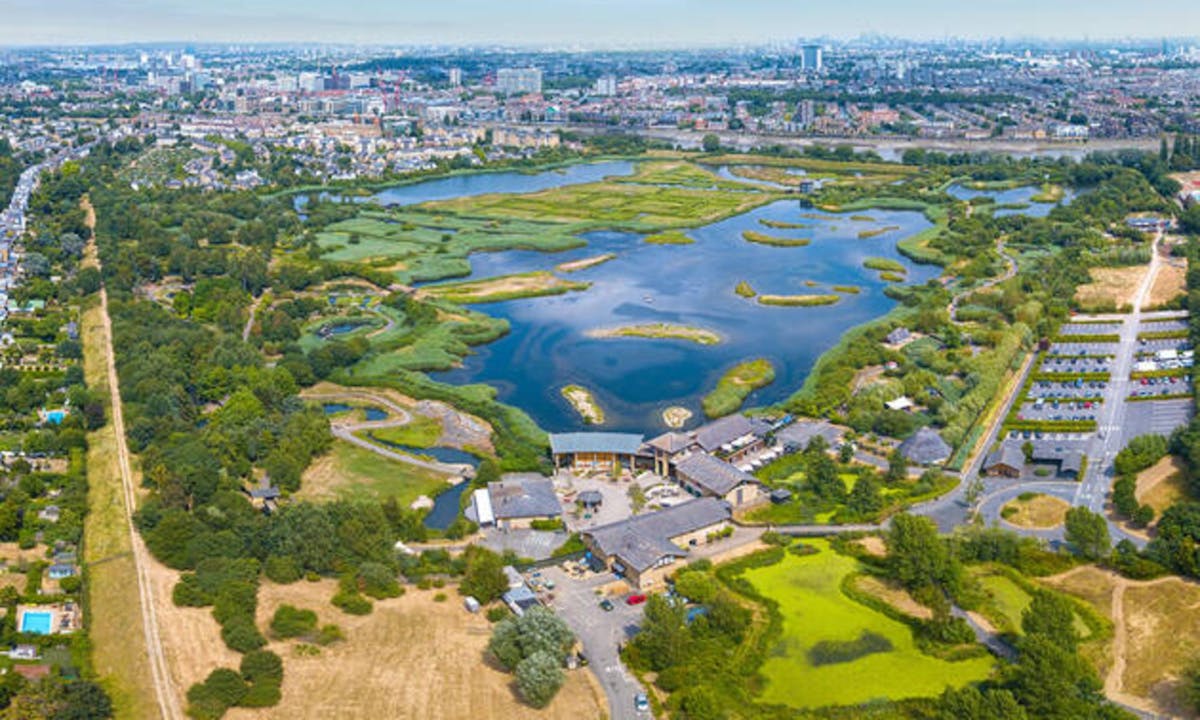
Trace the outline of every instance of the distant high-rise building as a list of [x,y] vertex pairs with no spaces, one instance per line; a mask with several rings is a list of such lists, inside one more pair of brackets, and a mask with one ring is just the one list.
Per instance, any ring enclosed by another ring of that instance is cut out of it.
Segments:
[[803,100],[798,104],[794,118],[794,123],[802,129],[807,129],[813,125],[816,117],[816,108],[814,100]]
[[448,82],[453,87],[460,87],[462,84],[462,69],[455,67],[453,67],[448,70]]
[[821,45],[803,45],[801,48],[801,69],[808,72],[818,72],[822,70],[823,64],[823,51]]
[[612,96],[616,95],[616,86],[617,84],[615,76],[610,75],[606,75],[596,79],[593,90],[594,94],[602,96]]
[[507,94],[540,93],[542,89],[542,72],[538,68],[502,68],[497,71],[496,85],[497,91]]

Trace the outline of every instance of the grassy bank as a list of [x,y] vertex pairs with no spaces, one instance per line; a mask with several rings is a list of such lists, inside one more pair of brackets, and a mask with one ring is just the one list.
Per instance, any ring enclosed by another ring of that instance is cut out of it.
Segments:
[[812,240],[805,238],[783,238],[753,231],[743,231],[742,236],[746,241],[758,244],[779,247],[800,247],[809,245]]
[[770,384],[775,379],[775,372],[771,363],[765,359],[756,359],[737,364],[725,373],[714,390],[703,398],[702,405],[706,415],[711,418],[721,417],[737,411],[752,391]]
[[712,331],[697,327],[664,323],[650,323],[637,325],[590,330],[585,335],[595,338],[636,338],[685,340],[703,345],[714,345],[721,342],[721,336]]
[[446,284],[428,287],[424,291],[436,297],[458,304],[477,304],[498,302],[519,299],[563,294],[568,292],[585,290],[590,287],[590,283],[564,280],[547,271],[537,271],[526,273],[495,277],[482,280]]
[[834,294],[804,294],[800,295],[758,295],[758,302],[763,305],[773,306],[796,307],[824,306],[835,304],[841,300],[841,296]]

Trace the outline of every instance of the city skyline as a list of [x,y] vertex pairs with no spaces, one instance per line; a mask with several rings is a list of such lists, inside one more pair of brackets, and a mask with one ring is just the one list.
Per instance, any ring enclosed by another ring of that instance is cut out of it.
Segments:
[[201,6],[176,0],[109,0],[105,2],[59,0],[50,11],[40,0],[0,0],[0,12],[7,20],[0,29],[0,45],[101,44],[151,42],[230,42],[243,43],[312,42],[411,45],[478,45],[610,47],[683,47],[784,42],[804,37],[850,38],[869,33],[922,40],[950,37],[973,39],[1002,38],[1104,39],[1178,37],[1181,28],[1200,28],[1200,8],[1150,0],[1132,9],[1126,2],[1069,0],[1049,5],[1028,0],[982,5],[936,0],[901,6],[881,0],[858,0],[833,7],[780,0],[582,0],[567,3],[538,0],[504,3],[463,0],[413,6],[370,0],[355,0],[335,5],[308,0],[214,0]]

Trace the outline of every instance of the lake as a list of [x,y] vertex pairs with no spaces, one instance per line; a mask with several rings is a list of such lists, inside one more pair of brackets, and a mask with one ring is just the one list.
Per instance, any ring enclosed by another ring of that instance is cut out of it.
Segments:
[[[467,173],[387,188],[371,196],[343,196],[337,193],[318,193],[322,199],[345,199],[355,202],[378,202],[385,205],[407,205],[494,193],[530,193],[565,186],[599,181],[608,176],[627,176],[632,174],[636,165],[633,161],[608,161],[593,163],[568,165],[563,168],[532,173],[516,171]],[[295,196],[294,203],[298,210],[307,203],[308,193]]]
[[[607,414],[606,430],[629,430],[651,433],[666,429],[659,414],[668,406],[684,406],[695,414],[690,427],[703,420],[699,402],[729,367],[747,358],[766,357],[776,366],[776,382],[750,396],[747,406],[780,401],[799,388],[818,357],[836,343],[845,330],[885,314],[897,303],[883,294],[886,283],[861,263],[872,256],[896,259],[910,267],[909,282],[923,282],[939,274],[936,267],[915,265],[897,253],[896,242],[931,225],[919,211],[867,211],[873,222],[852,221],[849,216],[815,212],[790,198],[690,232],[697,242],[690,245],[649,245],[637,234],[598,231],[585,235],[587,247],[560,253],[513,251],[473,255],[473,278],[553,268],[557,264],[610,252],[618,258],[569,276],[594,284],[586,292],[481,305],[478,310],[509,320],[512,331],[502,339],[479,348],[459,369],[433,375],[438,380],[454,383],[484,382],[498,388],[500,400],[524,409],[547,431],[582,430],[583,423],[559,393],[563,386],[574,383],[590,389]],[[585,335],[591,329],[646,322],[665,322],[699,326],[722,334],[724,342],[710,347],[679,340],[595,339]],[[845,294],[837,305],[818,307],[768,307],[736,295],[733,288],[743,279],[763,294],[832,293],[831,284],[859,286],[861,294]],[[784,248],[748,243],[740,234],[748,230],[781,237],[812,238],[810,246]],[[805,224],[797,229],[772,229],[759,223],[766,220]],[[870,239],[858,239],[859,231],[889,227],[897,228]]]
[[995,208],[993,215],[997,217],[1018,214],[1034,217],[1046,217],[1053,208],[1060,204],[1068,204],[1076,194],[1069,189],[1064,189],[1064,197],[1060,203],[1035,203],[1030,199],[1042,191],[1039,187],[1027,186],[1005,190],[975,190],[956,184],[947,189],[948,194],[960,200],[968,200],[978,197],[991,197],[997,206],[1011,204],[1028,204],[1028,208],[1021,209],[1011,208]]

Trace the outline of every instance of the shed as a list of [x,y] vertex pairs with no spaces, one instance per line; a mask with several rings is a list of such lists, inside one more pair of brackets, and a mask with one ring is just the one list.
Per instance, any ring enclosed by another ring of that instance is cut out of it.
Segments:
[[522,616],[526,610],[539,604],[537,597],[527,586],[522,584],[521,586],[511,589],[503,594],[502,599],[516,616]]
[[792,496],[791,490],[784,488],[780,488],[772,491],[770,494],[770,499],[772,503],[781,504],[785,503],[791,500]]

